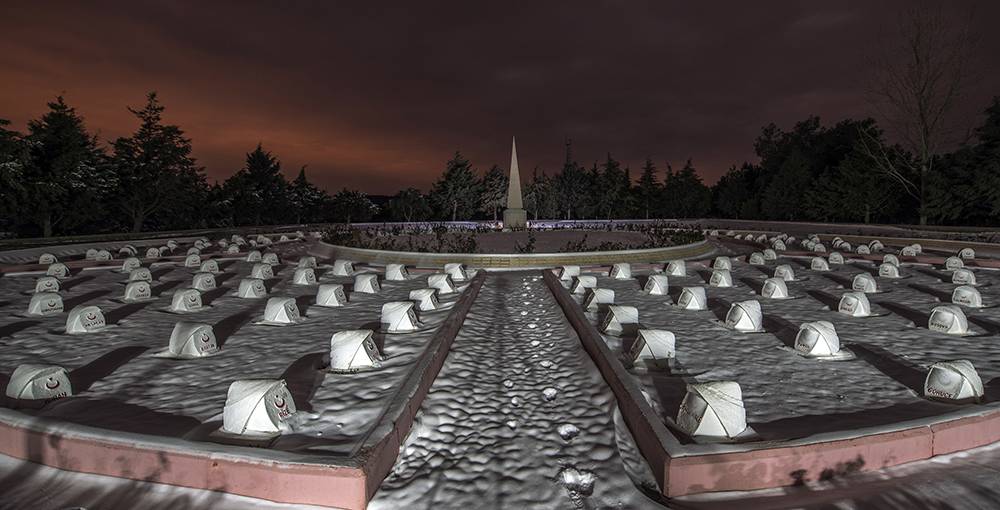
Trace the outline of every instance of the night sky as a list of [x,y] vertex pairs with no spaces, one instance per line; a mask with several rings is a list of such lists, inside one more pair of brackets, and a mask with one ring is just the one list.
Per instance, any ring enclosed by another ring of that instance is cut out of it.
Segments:
[[[609,151],[637,172],[646,156],[679,166],[689,157],[710,184],[734,164],[753,158],[752,141],[764,124],[774,121],[783,127],[816,113],[827,122],[870,114],[865,94],[872,55],[893,37],[897,19],[910,2],[720,2],[709,8],[692,2],[403,2],[404,8],[362,7],[363,2],[297,2],[294,7],[244,2],[37,2],[0,6],[0,118],[10,119],[18,130],[45,111],[45,102],[62,93],[104,142],[132,131],[137,124],[124,107],[142,105],[146,92],[156,90],[167,108],[166,119],[185,130],[211,181],[232,175],[259,141],[278,156],[291,177],[305,163],[312,181],[331,191],[347,187],[383,195],[411,185],[426,191],[457,148],[481,171],[495,162],[507,168],[511,135],[517,135],[520,166],[525,177],[535,166],[552,173],[561,166],[565,138],[573,139],[576,159],[588,166]],[[948,14],[974,13],[981,73],[961,105],[970,124],[1000,89],[1000,30],[1000,2],[948,2]]]

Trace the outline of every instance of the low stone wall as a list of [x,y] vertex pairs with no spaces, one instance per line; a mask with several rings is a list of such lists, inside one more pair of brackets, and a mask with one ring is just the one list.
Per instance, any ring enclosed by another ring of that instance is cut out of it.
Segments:
[[707,257],[715,251],[715,246],[706,241],[695,243],[661,248],[596,252],[517,254],[458,254],[411,252],[364,249],[330,244],[322,242],[316,243],[310,250],[310,255],[330,259],[343,259],[379,265],[396,263],[419,267],[440,267],[447,263],[461,263],[473,267],[492,269],[522,269],[554,267],[564,265],[607,265],[620,262],[637,263],[664,262],[669,260],[699,258]]

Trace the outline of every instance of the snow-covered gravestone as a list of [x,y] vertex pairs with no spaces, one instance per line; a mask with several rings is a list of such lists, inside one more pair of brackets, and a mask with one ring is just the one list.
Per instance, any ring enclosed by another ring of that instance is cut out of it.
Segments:
[[583,309],[586,311],[598,311],[601,305],[609,305],[614,304],[615,298],[615,294],[612,289],[596,288],[588,289],[588,290],[583,302]]
[[361,370],[380,367],[382,362],[383,358],[374,341],[372,330],[349,330],[336,332],[330,340],[330,372],[348,373]]
[[141,267],[141,262],[138,258],[134,257],[129,257],[124,259],[121,267],[121,272],[128,273],[132,271]]
[[27,312],[27,316],[38,317],[57,315],[63,312],[64,308],[63,302],[61,297],[58,293],[52,292],[36,292],[30,299]]
[[812,250],[817,253],[825,253],[827,250],[825,246],[821,243],[818,243],[813,246]]
[[385,279],[388,281],[403,281],[408,280],[410,276],[404,264],[387,264],[385,271]]
[[229,388],[223,414],[222,432],[242,436],[271,438],[291,429],[286,421],[297,411],[294,402],[284,380],[256,379],[234,381]]
[[923,253],[922,246],[922,245],[918,243],[914,243],[910,246],[918,255]]
[[975,258],[975,249],[967,247],[962,249],[958,253],[958,257],[965,260],[970,260]]
[[870,302],[867,296],[864,292],[848,292],[843,294],[838,304],[838,312],[847,315],[854,317],[867,317],[872,315]]
[[658,368],[668,368],[670,359],[674,358],[676,354],[675,348],[676,340],[673,332],[662,330],[639,329],[636,340],[630,347],[628,355],[634,365],[643,365]]
[[126,285],[122,299],[125,303],[146,301],[152,298],[152,291],[149,282],[145,281],[131,281]]
[[815,271],[829,271],[830,269],[827,260],[821,257],[813,257],[810,264],[810,268]]
[[707,298],[705,288],[701,287],[683,287],[677,301],[677,306],[686,310],[707,310]]
[[54,278],[63,279],[68,278],[70,274],[68,267],[62,263],[57,262],[49,265],[46,271],[46,275],[56,277]]
[[736,438],[747,429],[746,413],[739,384],[731,381],[718,381],[706,383],[688,385],[686,394],[681,404],[676,422],[679,428],[692,437],[702,437],[728,439]]
[[743,234],[736,234],[732,237],[736,240],[742,240],[743,238]]
[[98,306],[88,305],[82,305],[74,308],[69,312],[66,323],[66,333],[71,334],[83,334],[101,330],[106,327],[106,323],[104,315]]
[[929,370],[924,383],[924,393],[926,397],[939,400],[964,402],[977,401],[984,396],[984,387],[981,379],[971,362],[967,360],[953,360],[934,363]]
[[272,266],[279,265],[280,261],[278,255],[272,252],[268,252],[263,254],[261,258],[261,262]]
[[252,299],[261,298],[267,296],[267,288],[262,279],[254,278],[245,278],[240,280],[237,291],[237,297],[241,298]]
[[766,264],[764,256],[761,252],[754,252],[749,255],[747,262],[752,265],[762,265]]
[[585,294],[586,289],[595,288],[597,287],[597,277],[590,275],[583,275],[574,277],[570,289],[573,294]]
[[840,247],[843,251],[850,252],[853,248],[851,244],[847,242],[843,242]]
[[251,263],[257,263],[261,262],[262,257],[260,252],[257,250],[250,250],[247,254],[245,261]]
[[952,303],[973,308],[981,308],[984,306],[979,290],[974,287],[966,285],[962,285],[955,288],[951,297]]
[[353,274],[354,270],[354,266],[352,261],[340,259],[335,260],[331,271],[332,275],[337,276],[349,276]]
[[782,240],[778,239],[780,240],[776,240],[772,243],[772,247],[774,250],[781,251],[786,251],[787,248],[785,243]]
[[868,245],[869,248],[871,252],[876,252],[884,249],[884,246],[882,242],[878,240],[872,240]]
[[725,325],[731,329],[742,332],[758,332],[763,331],[762,322],[762,311],[760,303],[754,299],[745,301],[733,303],[725,318]]
[[714,269],[719,269],[732,270],[732,262],[729,257],[725,256],[719,256],[714,259],[712,267]]
[[161,257],[161,254],[159,249],[155,247],[151,247],[146,250],[145,258],[150,259],[157,259]]
[[769,278],[765,280],[761,290],[761,296],[766,298],[775,299],[789,299],[789,294],[787,286],[784,280],[780,278]]
[[609,305],[608,310],[601,325],[601,331],[607,334],[614,335],[622,335],[636,332],[639,326],[639,314],[637,308],[632,306]]
[[776,250],[769,248],[763,250],[762,254],[764,259],[767,261],[773,261],[777,260],[777,255]]
[[66,370],[62,366],[38,364],[23,364],[16,367],[7,385],[5,393],[7,397],[22,400],[44,400],[72,396],[72,386]]
[[451,276],[445,273],[436,273],[428,275],[428,287],[437,289],[442,294],[448,294],[457,292],[457,288],[451,278]]
[[229,255],[236,255],[240,253],[240,249],[239,245],[235,244],[231,244],[225,249],[225,253]]
[[939,332],[954,335],[964,335],[968,333],[968,322],[965,314],[960,307],[953,305],[940,305],[933,308],[928,319],[928,329]]
[[879,289],[875,279],[870,273],[860,273],[853,278],[852,283],[852,290],[865,293],[878,293]]
[[964,268],[964,262],[962,258],[952,256],[947,258],[945,262],[945,270],[952,271]]
[[966,268],[965,268],[955,270],[952,274],[952,283],[960,285],[975,285],[978,283],[974,272]]
[[199,268],[199,272],[216,273],[221,272],[217,260],[206,260],[201,263]]
[[558,276],[560,280],[565,281],[571,281],[575,277],[579,276],[581,272],[579,266],[570,265],[566,265],[560,267],[557,271]]
[[197,243],[197,241],[195,246],[190,248],[186,251],[186,255],[190,256],[191,255],[200,255],[201,253],[201,247],[199,247]]
[[108,250],[98,250],[95,259],[97,261],[109,261],[113,258],[111,254]]
[[866,255],[871,254],[871,251],[869,247],[865,245],[858,245],[855,250],[855,254],[856,253],[860,255]]
[[171,251],[176,249],[179,246],[176,240],[170,239],[172,240],[168,240],[165,244]]
[[643,291],[650,295],[665,295],[668,293],[669,285],[668,277],[664,275],[650,275],[645,284]]
[[726,288],[733,287],[733,279],[731,273],[728,269],[714,269],[709,280],[709,285],[713,287]]
[[897,279],[901,278],[899,270],[899,266],[889,263],[884,263],[879,266],[878,272],[880,277],[892,279]]
[[816,321],[802,324],[796,337],[794,345],[795,350],[806,356],[813,357],[827,357],[837,355],[840,351],[840,340],[833,323],[826,321]]
[[614,279],[623,280],[632,279],[631,267],[629,263],[615,263],[612,267],[610,271],[609,276]]
[[298,259],[296,267],[300,269],[308,268],[313,269],[317,268],[318,266],[316,259],[312,256],[303,256]]
[[172,250],[169,246],[168,246],[164,245],[158,248],[160,256],[166,256],[173,251]]
[[337,307],[344,306],[347,302],[347,297],[342,284],[320,284],[317,290],[316,302],[317,306],[328,307]]
[[179,290],[173,294],[169,311],[181,313],[200,310],[203,306],[200,291],[192,288],[188,288]]
[[303,285],[307,286],[317,284],[317,279],[314,270],[311,268],[299,268],[295,270],[293,277],[293,285]]
[[686,276],[686,266],[685,261],[681,260],[668,261],[665,269],[665,273],[670,276]]
[[464,265],[460,263],[448,263],[444,265],[444,272],[450,275],[454,281],[459,282],[468,280],[468,274],[466,269]]
[[49,265],[58,262],[58,260],[56,256],[50,253],[43,253],[39,255],[38,262],[39,265]]
[[36,293],[53,292],[59,292],[60,288],[59,280],[52,276],[44,276],[37,279],[34,292]]
[[830,252],[827,259],[828,264],[843,265],[845,262],[843,255],[839,252]]
[[208,324],[182,321],[175,324],[170,337],[168,347],[168,352],[171,357],[182,359],[198,358],[214,354],[219,350],[216,338],[212,326]]
[[191,268],[198,268],[201,264],[201,260],[200,255],[196,254],[187,255],[184,261],[184,267]]
[[432,311],[437,309],[440,305],[437,296],[437,290],[430,288],[423,288],[411,290],[408,295],[408,299],[413,302],[419,311]]
[[92,248],[85,251],[85,259],[88,260],[96,260],[98,251],[97,249]]
[[397,302],[390,302],[384,303],[381,309],[380,322],[384,327],[387,333],[402,333],[414,331],[418,329],[420,324],[417,317],[413,302],[409,301],[401,301]]
[[788,281],[795,281],[795,276],[793,268],[787,264],[782,264],[775,267],[773,277],[782,279],[787,282]]
[[380,287],[378,280],[377,275],[373,274],[360,274],[355,277],[353,287],[353,292],[373,294],[379,293]]
[[261,263],[257,263],[252,266],[250,276],[251,278],[265,280],[270,279],[274,277],[272,266],[268,264]]
[[271,325],[280,325],[295,324],[302,321],[295,299],[290,297],[270,297],[266,303],[263,320],[258,324]]
[[201,291],[207,291],[215,289],[217,287],[215,275],[210,272],[198,272],[193,275],[192,279],[191,288]]
[[229,246],[229,242],[225,239],[220,239],[215,243],[221,248],[226,248]]
[[199,250],[194,253],[200,253],[200,250],[205,249],[206,245],[204,241],[200,239],[194,241],[193,246],[192,248],[189,248],[188,253],[192,253],[192,250]]
[[905,246],[900,250],[899,255],[903,257],[916,257],[919,252],[912,246]]
[[754,240],[758,243],[764,244],[768,242],[768,238],[767,238],[766,234],[761,234]]

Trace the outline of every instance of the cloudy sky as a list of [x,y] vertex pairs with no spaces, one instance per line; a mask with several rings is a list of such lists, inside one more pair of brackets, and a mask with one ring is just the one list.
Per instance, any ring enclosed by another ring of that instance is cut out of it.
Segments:
[[[105,140],[129,133],[136,124],[124,107],[141,105],[148,90],[159,92],[169,122],[180,125],[193,140],[195,154],[211,181],[233,174],[258,141],[277,155],[291,176],[304,164],[313,180],[327,189],[358,188],[371,193],[389,193],[409,185],[426,190],[455,150],[460,150],[480,169],[509,162],[510,137],[516,134],[522,173],[536,166],[551,172],[561,166],[566,138],[572,138],[576,159],[588,165],[608,152],[636,169],[648,155],[662,167],[666,160],[678,166],[691,157],[702,176],[712,183],[733,164],[753,157],[752,141],[764,124],[773,121],[784,127],[813,113],[829,122],[871,114],[865,95],[871,58],[892,42],[897,23],[910,1],[831,1],[699,2],[401,2],[398,8],[368,6],[366,2],[8,2],[0,17],[0,114],[19,128],[45,111],[45,102],[60,93],[85,116],[88,126]],[[962,103],[970,122],[1000,90],[1000,70],[993,59],[1000,53],[1000,2],[948,2],[945,15],[971,17],[980,37],[981,74]]]

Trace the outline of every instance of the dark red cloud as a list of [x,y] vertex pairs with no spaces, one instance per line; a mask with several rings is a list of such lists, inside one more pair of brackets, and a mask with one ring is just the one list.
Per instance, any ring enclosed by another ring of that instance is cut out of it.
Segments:
[[[127,133],[135,126],[124,106],[141,104],[146,92],[156,89],[167,107],[167,119],[186,130],[210,178],[223,179],[240,167],[244,154],[260,142],[280,157],[289,174],[308,164],[312,178],[327,189],[356,188],[386,194],[406,185],[427,189],[453,151],[460,148],[478,168],[507,163],[510,135],[518,136],[521,169],[557,170],[562,161],[564,138],[573,138],[576,158],[588,165],[609,151],[636,169],[646,156],[680,165],[689,156],[710,183],[733,164],[752,158],[752,141],[762,125],[773,121],[785,126],[814,113],[828,122],[870,114],[863,92],[871,70],[867,60],[886,40],[909,1],[841,2],[833,6],[789,1],[702,6],[687,2],[523,2],[407,2],[395,8],[321,2],[310,4],[190,2],[149,3],[125,2],[26,3],[6,6],[0,22],[0,118],[10,118],[18,128],[44,111],[44,102],[63,92],[105,140]],[[991,26],[1000,16],[1000,3],[952,2],[946,7],[951,15],[975,9],[983,73],[961,106],[970,117],[1000,91],[1000,71],[990,59],[1000,52],[1000,36]]]

